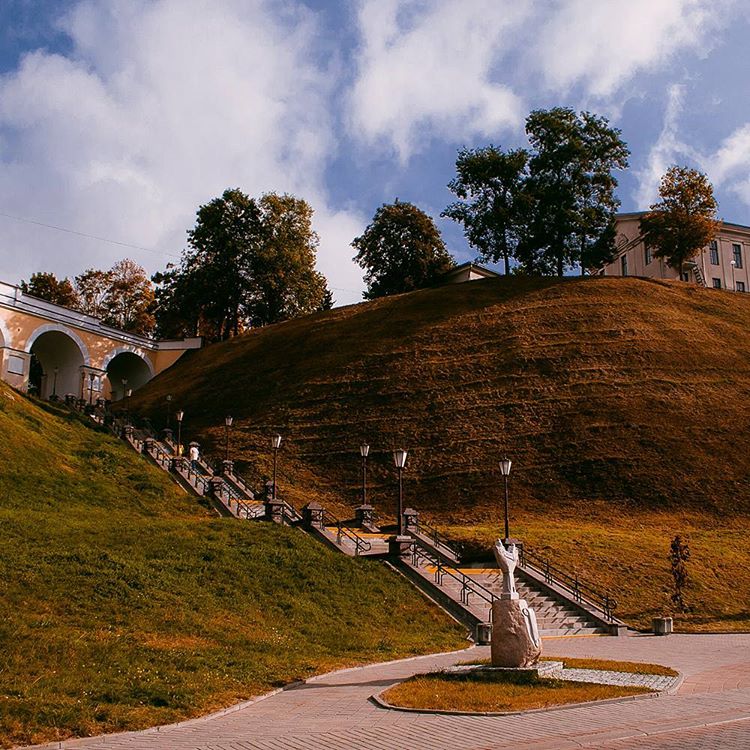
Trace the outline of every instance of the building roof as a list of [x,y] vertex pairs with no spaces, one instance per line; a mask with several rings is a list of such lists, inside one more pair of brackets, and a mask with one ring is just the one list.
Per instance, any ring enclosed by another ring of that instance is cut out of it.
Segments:
[[[649,211],[638,211],[634,212],[624,212],[616,214],[616,219],[625,218],[637,218],[645,215]],[[736,228],[742,230],[750,230],[750,226],[731,222],[722,220],[720,220],[722,225],[727,227]]]
[[454,267],[443,275],[443,278],[449,278],[465,271],[473,272],[477,274],[488,278],[495,277],[502,275],[486,267],[477,264],[473,262],[467,262]]

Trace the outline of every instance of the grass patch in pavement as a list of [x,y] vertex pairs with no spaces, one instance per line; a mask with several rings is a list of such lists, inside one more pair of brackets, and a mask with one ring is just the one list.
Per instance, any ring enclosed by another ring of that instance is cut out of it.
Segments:
[[[603,671],[613,671],[631,674],[669,676],[678,676],[678,672],[671,668],[657,664],[590,658],[581,658],[558,656],[541,657],[541,661],[563,662],[564,669],[581,669]],[[464,665],[491,665],[491,659],[481,659],[458,663]]]
[[486,712],[514,712],[608,699],[627,697],[653,692],[646,688],[602,685],[543,678],[527,679],[517,682],[506,680],[491,681],[486,678],[467,675],[449,675],[445,673],[432,673],[413,677],[391,688],[382,697],[392,705],[400,707],[449,711]]

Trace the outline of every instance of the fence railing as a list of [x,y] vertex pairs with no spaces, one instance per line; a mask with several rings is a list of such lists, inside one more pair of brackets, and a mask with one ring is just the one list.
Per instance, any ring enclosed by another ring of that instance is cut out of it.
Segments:
[[435,568],[434,575],[435,581],[439,586],[443,586],[443,582],[446,576],[460,584],[460,600],[462,604],[469,606],[471,596],[477,596],[490,605],[498,598],[493,592],[459,570],[447,564],[430,550],[418,539],[414,539],[412,546],[412,564],[418,568],[424,560]]
[[355,556],[359,556],[363,552],[371,551],[371,543],[367,540],[363,538],[351,528],[344,525],[343,522],[327,510],[323,509],[322,514],[322,518],[324,526],[329,527],[333,526],[336,527],[337,540],[337,544],[341,545],[344,538],[355,545]]
[[519,566],[523,569],[532,569],[539,575],[543,576],[545,583],[561,585],[572,592],[572,597],[575,603],[592,605],[603,613],[604,617],[611,622],[615,620],[614,611],[618,605],[617,601],[606,592],[602,593],[585,581],[581,580],[577,574],[566,571],[551,563],[550,559],[522,545],[519,550]]

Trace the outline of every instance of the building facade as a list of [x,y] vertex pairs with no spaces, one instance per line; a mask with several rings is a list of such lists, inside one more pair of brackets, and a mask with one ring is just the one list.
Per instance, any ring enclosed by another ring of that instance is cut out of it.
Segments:
[[187,350],[201,347],[201,338],[172,341],[158,341],[107,326],[97,318],[24,294],[20,287],[0,282],[0,377],[15,388],[31,391],[44,398],[72,395],[93,402],[100,398],[118,401],[129,390],[135,390],[177,361]]
[[685,264],[682,274],[662,260],[653,256],[653,251],[646,247],[640,232],[639,222],[645,212],[619,214],[616,221],[617,231],[616,241],[618,252],[616,259],[602,269],[601,275],[612,276],[636,276],[669,279],[681,279],[705,286],[742,292],[750,291],[750,227],[724,222],[714,240],[689,262]]

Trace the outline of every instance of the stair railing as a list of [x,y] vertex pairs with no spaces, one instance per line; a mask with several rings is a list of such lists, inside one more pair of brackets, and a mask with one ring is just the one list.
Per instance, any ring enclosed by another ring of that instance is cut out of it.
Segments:
[[411,527],[418,533],[422,534],[432,541],[435,547],[439,548],[442,547],[452,554],[458,561],[460,557],[459,551],[445,540],[444,536],[433,526],[421,518],[421,516],[417,516],[416,520]]
[[335,526],[337,530],[337,543],[340,547],[345,536],[349,541],[354,543],[355,549],[355,556],[359,556],[363,552],[370,551],[372,547],[371,543],[363,538],[353,529],[344,525],[343,522],[330,512],[324,508],[322,512],[323,522],[324,526]]
[[454,567],[447,565],[440,557],[435,555],[418,539],[414,539],[412,545],[412,565],[419,567],[421,561],[426,561],[435,567],[434,579],[438,585],[442,585],[444,577],[448,576],[449,578],[458,582],[461,586],[460,597],[461,603],[468,606],[471,595],[477,595],[491,606],[498,597],[493,592]]
[[602,593],[585,581],[581,581],[577,573],[570,573],[552,564],[548,557],[543,556],[524,545],[519,548],[519,567],[532,569],[542,575],[546,584],[560,584],[572,592],[574,601],[579,604],[588,603],[603,612],[607,620],[611,622],[615,620],[614,612],[618,605],[617,601],[606,592]]

